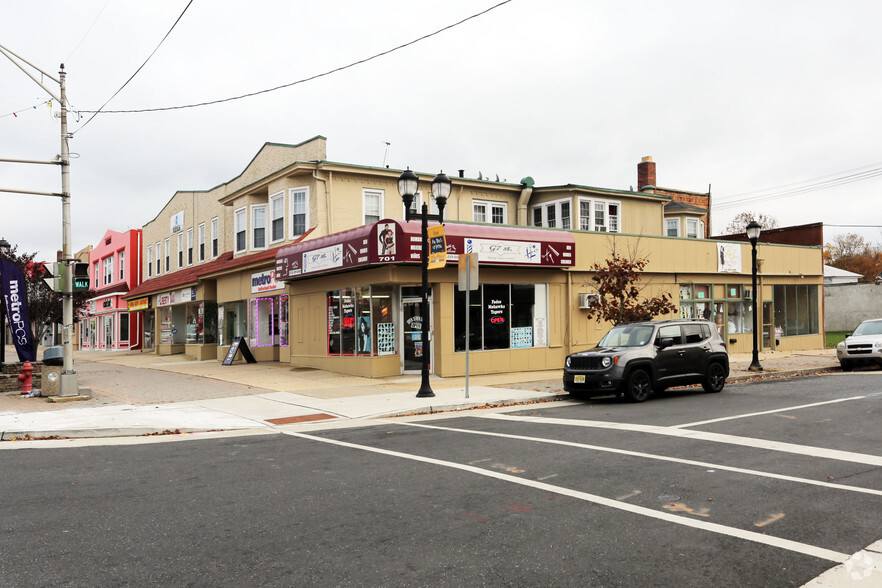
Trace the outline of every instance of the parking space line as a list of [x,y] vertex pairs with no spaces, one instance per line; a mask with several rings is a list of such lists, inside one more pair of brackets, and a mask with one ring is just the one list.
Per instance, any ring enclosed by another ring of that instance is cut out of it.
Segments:
[[842,461],[882,467],[882,456],[850,452],[813,446],[808,446],[768,440],[661,426],[585,420],[513,415],[501,413],[482,415],[467,415],[468,418],[483,418],[547,424],[618,430],[656,434],[750,447]]
[[283,434],[308,440],[360,450],[459,470],[507,482],[566,496],[580,500],[688,527],[754,542],[818,558],[841,563],[848,559],[850,555],[803,543],[697,519],[689,519],[682,516],[626,503],[596,495],[519,477],[500,472],[433,458],[410,454],[291,431],[282,431]]
[[685,428],[744,418],[766,415],[781,412],[786,412],[836,403],[866,398],[866,396],[851,397],[790,407],[766,411],[737,415],[702,421],[671,426],[670,428]]
[[399,422],[398,425],[432,429],[454,432],[488,436],[543,443],[559,445],[642,458],[694,466],[786,481],[819,486],[832,489],[849,491],[873,495],[882,496],[882,490],[833,483],[779,474],[687,459],[586,444],[575,442],[552,439],[511,434],[471,430],[409,422]]

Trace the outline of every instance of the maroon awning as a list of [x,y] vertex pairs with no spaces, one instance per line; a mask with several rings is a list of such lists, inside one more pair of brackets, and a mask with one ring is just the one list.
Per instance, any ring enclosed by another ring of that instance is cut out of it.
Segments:
[[[276,256],[276,280],[286,280],[379,264],[396,263],[419,263],[421,259],[421,224],[417,221],[405,222],[386,218],[376,223],[280,248]],[[535,228],[476,224],[446,223],[445,228],[448,262],[456,262],[461,253],[477,253],[480,264],[491,266],[547,267],[572,268],[575,261],[574,239],[568,231]]]

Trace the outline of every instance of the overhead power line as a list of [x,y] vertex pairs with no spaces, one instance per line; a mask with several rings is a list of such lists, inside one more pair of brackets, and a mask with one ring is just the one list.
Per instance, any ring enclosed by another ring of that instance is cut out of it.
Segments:
[[719,210],[740,207],[753,202],[775,200],[815,191],[818,191],[882,176],[882,162],[852,169],[800,182],[796,182],[776,187],[729,196],[719,197],[713,207],[715,210]]
[[306,78],[271,88],[226,98],[184,105],[164,107],[124,110],[103,110],[103,107],[97,111],[81,110],[82,113],[123,114],[168,111],[200,107],[238,100],[279,90],[301,84],[352,68],[410,46],[456,27],[511,2],[513,0],[506,0],[454,23],[408,42],[371,56]]
[[82,129],[98,115],[109,102],[121,92],[143,68],[149,61],[173,31],[193,2],[193,0],[190,0],[171,27],[156,47],[145,60],[120,88],[96,111],[79,111],[83,113],[91,113],[92,115],[86,122],[78,128],[76,132]]

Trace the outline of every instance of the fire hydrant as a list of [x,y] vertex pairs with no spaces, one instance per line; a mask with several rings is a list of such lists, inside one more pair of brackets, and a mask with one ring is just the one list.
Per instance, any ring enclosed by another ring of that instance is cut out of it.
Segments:
[[22,382],[23,388],[21,392],[22,395],[29,394],[32,390],[32,374],[34,370],[34,366],[29,361],[25,361],[22,366],[21,370],[21,374],[18,375],[18,380]]

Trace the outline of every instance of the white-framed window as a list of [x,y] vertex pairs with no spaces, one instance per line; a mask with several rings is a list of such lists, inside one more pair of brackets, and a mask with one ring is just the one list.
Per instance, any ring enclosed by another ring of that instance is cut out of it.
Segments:
[[198,259],[201,262],[205,261],[205,223],[200,223],[197,228]]
[[183,237],[183,233],[178,232],[177,237],[177,249],[178,265],[178,269],[184,268],[184,256]]
[[217,257],[219,253],[219,219],[216,217],[210,220],[211,226],[211,241],[212,253],[211,255],[212,259]]
[[113,277],[113,256],[111,255],[106,257],[102,260],[103,264],[103,285],[107,285],[112,283]]
[[621,232],[621,203],[616,201],[594,200],[585,199],[579,198],[579,226],[581,230],[618,233]]
[[247,247],[247,209],[243,207],[234,211],[234,216],[235,252],[237,253],[245,251]]
[[544,203],[532,207],[533,213],[533,225],[554,228],[572,229],[571,199],[567,198],[563,199]]
[[496,224],[506,224],[507,216],[507,203],[501,202],[484,201],[478,200],[473,200],[473,221],[478,222]]
[[363,189],[363,222],[365,225],[377,222],[382,218],[384,207],[384,192],[381,190],[367,189]]
[[193,256],[194,238],[193,227],[187,229],[186,237],[187,243],[187,264],[188,266],[193,264]]
[[291,220],[290,235],[292,239],[301,236],[306,232],[308,225],[309,194],[308,187],[297,187],[289,189],[290,215]]
[[125,279],[125,250],[118,250],[118,258],[119,280],[121,281]]
[[155,245],[156,257],[156,274],[159,275],[161,274],[161,243],[157,242]]
[[[99,263],[97,260],[93,265],[94,287],[97,290],[99,286]],[[4,327],[0,326],[0,330]]]
[[267,222],[267,207],[264,203],[260,205],[252,205],[251,209],[252,223],[252,234],[251,249],[265,249],[267,245],[267,236],[266,232]]
[[669,218],[665,220],[665,224],[666,230],[665,235],[671,237],[679,237],[680,225],[680,221],[679,217],[677,218]]
[[270,220],[269,224],[270,234],[270,243],[276,243],[285,239],[285,232],[284,228],[285,222],[285,194],[283,190],[269,197],[269,208]]
[[686,238],[698,239],[699,237],[698,228],[699,230],[699,220],[692,218],[686,218]]
[[170,242],[170,238],[166,238],[164,241],[164,246],[165,268],[165,272],[167,273],[171,271],[170,261],[171,247]]
[[153,271],[153,264],[152,266],[153,258],[153,248],[149,244],[146,248],[146,256],[147,274],[148,278],[152,277]]

